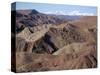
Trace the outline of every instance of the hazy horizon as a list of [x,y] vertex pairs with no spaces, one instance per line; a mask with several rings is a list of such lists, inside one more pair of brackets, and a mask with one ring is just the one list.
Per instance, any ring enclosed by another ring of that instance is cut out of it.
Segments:
[[16,10],[23,10],[34,9],[42,13],[49,14],[64,15],[76,15],[91,16],[97,16],[97,7],[91,6],[86,6],[72,5],[58,4],[53,4],[39,3],[31,3],[21,2],[17,2],[12,4],[12,9],[10,10],[15,10],[14,6],[15,8],[15,3],[16,5]]

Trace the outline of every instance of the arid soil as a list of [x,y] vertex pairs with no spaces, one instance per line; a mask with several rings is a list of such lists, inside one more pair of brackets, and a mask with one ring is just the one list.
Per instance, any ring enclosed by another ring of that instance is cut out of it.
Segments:
[[[66,22],[56,17],[51,16],[40,13],[35,10],[33,10],[30,14],[30,11],[21,11],[17,12],[16,19],[17,17],[16,24],[16,53],[14,58],[13,55],[14,52],[12,52],[12,65],[16,65],[16,72],[29,72],[34,71],[32,72],[39,71],[43,71],[62,70],[77,69],[96,68],[97,66],[97,21],[96,16],[81,16],[80,19],[72,21],[67,21],[66,19]],[[13,31],[12,33],[12,39],[14,36]],[[24,20],[22,19],[23,17],[24,19]],[[13,60],[16,59],[16,61]]]

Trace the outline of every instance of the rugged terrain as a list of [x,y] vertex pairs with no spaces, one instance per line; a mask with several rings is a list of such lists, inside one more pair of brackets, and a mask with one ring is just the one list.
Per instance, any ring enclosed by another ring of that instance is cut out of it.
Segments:
[[[97,26],[97,22],[96,16],[79,16],[81,17],[75,20],[64,20],[56,16],[52,15],[42,14],[35,10],[29,11],[31,10],[20,10],[16,12],[16,61],[12,61],[12,65],[15,65],[16,62],[16,72],[23,72],[38,71],[42,71],[59,70],[78,69],[92,68],[96,68],[97,66]],[[15,59],[12,54],[12,58],[13,60]],[[14,35],[12,32],[12,37],[13,39]]]

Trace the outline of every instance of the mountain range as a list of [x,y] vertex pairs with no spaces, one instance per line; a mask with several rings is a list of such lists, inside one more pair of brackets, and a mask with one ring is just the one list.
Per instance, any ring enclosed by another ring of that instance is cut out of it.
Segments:
[[[61,70],[72,69],[79,69],[92,68],[96,68],[97,66],[97,16],[74,16],[62,15],[46,14],[36,11],[38,10],[32,9],[34,10],[22,10],[12,11],[12,15],[10,16],[15,16],[16,18],[16,36],[14,36],[13,31],[12,34],[12,39],[15,37],[16,37],[16,72],[21,72],[40,71]],[[14,58],[12,54],[12,60],[14,60]],[[13,62],[12,66],[13,64],[14,66],[14,61]],[[16,14],[16,15],[14,14],[15,12]]]

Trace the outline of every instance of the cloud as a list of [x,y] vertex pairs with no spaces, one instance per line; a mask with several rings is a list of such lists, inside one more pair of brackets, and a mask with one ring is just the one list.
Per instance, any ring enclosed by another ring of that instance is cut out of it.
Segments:
[[62,11],[57,11],[54,13],[62,15],[66,15],[66,13]]
[[79,10],[75,10],[70,12],[58,11],[49,12],[45,12],[46,14],[50,14],[63,15],[75,15],[88,16],[94,16],[96,14],[92,13],[82,12],[77,11]]
[[75,11],[69,12],[68,15],[76,15],[89,16],[94,16],[94,14],[93,13],[81,12],[80,12],[76,10]]
[[51,14],[62,15],[67,15],[65,12],[61,11],[55,11],[51,12],[44,12],[47,14]]

